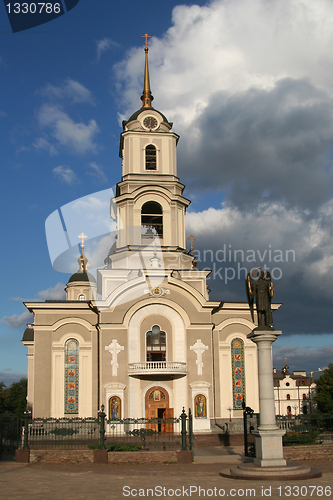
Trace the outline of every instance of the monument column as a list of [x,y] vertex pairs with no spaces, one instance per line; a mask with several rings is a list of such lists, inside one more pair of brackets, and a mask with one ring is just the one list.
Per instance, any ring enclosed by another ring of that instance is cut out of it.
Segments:
[[286,431],[280,430],[276,424],[274,395],[273,374],[272,349],[272,344],[282,332],[269,327],[258,327],[251,332],[248,336],[253,342],[257,344],[258,352],[259,397],[260,419],[260,424],[257,431],[253,432],[256,438],[256,456],[254,463],[263,467],[282,466],[287,465],[283,457],[282,437]]

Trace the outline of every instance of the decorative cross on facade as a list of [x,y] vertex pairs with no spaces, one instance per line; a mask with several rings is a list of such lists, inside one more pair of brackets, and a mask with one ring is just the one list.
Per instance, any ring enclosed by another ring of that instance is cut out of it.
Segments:
[[192,350],[197,354],[197,358],[196,362],[197,366],[197,373],[198,375],[202,375],[203,363],[202,359],[202,355],[205,350],[208,350],[208,346],[204,345],[201,340],[202,339],[197,339],[197,342],[192,346],[190,346],[190,350]]
[[118,343],[116,339],[113,339],[111,343],[107,346],[106,345],[104,349],[109,351],[112,357],[111,361],[112,371],[112,376],[117,376],[117,369],[119,366],[117,362],[117,356],[123,349],[124,351],[124,346],[122,346]]
[[195,237],[191,235],[191,236],[187,238],[187,239],[191,241],[191,245],[190,250],[191,255],[193,256],[193,241],[197,240],[196,239]]
[[78,238],[82,240],[81,245],[82,251],[85,248],[84,241],[87,237],[87,235],[84,235],[86,234],[82,232],[78,237]]
[[145,45],[147,49],[148,47],[148,38],[151,38],[151,36],[149,36],[146,32],[146,34],[141,37],[144,38],[145,38]]

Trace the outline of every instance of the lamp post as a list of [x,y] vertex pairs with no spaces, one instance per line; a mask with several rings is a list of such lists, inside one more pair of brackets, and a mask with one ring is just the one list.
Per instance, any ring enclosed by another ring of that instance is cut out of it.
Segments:
[[231,422],[231,413],[233,409],[230,405],[227,409],[229,412],[229,422]]

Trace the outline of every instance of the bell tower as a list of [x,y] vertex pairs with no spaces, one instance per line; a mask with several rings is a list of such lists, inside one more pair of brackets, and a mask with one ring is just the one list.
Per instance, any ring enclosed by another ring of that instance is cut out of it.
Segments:
[[148,40],[150,36],[145,34],[145,63],[143,92],[141,97],[142,105],[128,120],[122,123],[123,129],[120,139],[120,156],[122,160],[122,180],[118,183],[115,201],[117,209],[117,240],[106,260],[107,267],[115,269],[133,267],[133,258],[129,267],[127,257],[132,252],[144,252],[147,247],[153,244],[161,249],[165,267],[168,260],[173,259],[175,269],[183,268],[190,269],[193,257],[186,252],[185,227],[185,211],[190,202],[182,194],[185,186],[179,182],[177,175],[177,164],[176,149],[179,137],[172,129],[173,124],[159,111],[152,107],[153,96],[150,87],[148,56]]

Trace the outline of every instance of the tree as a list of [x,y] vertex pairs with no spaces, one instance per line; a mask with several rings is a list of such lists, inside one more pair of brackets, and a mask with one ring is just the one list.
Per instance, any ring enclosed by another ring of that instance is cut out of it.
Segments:
[[333,364],[329,364],[327,369],[325,369],[323,373],[319,378],[317,382],[316,395],[316,399],[318,406],[318,410],[323,413],[329,413],[333,414]]
[[23,378],[18,382],[14,382],[7,388],[3,382],[0,382],[0,414],[7,412],[10,412],[20,417],[23,417],[23,415],[26,410],[27,382],[27,378]]
[[21,378],[19,382],[12,383],[8,390],[8,398],[9,408],[12,412],[18,416],[23,417],[23,415],[26,410],[27,403],[26,399],[27,393],[27,378]]
[[8,408],[8,391],[4,383],[5,382],[0,382],[0,414],[4,413]]

